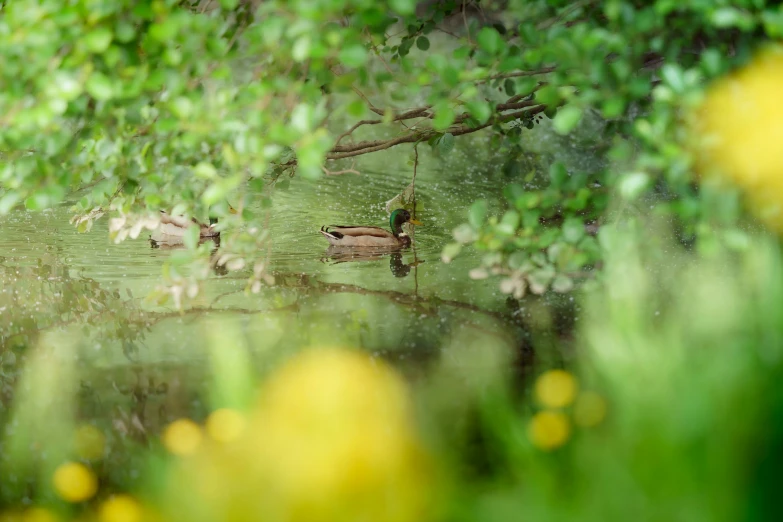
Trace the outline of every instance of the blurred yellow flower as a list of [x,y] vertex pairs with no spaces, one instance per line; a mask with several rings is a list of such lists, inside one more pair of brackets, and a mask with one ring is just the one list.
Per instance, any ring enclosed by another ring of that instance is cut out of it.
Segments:
[[574,405],[573,415],[575,424],[584,427],[592,427],[598,425],[604,420],[607,410],[607,405],[605,399],[600,395],[594,392],[584,392],[579,394]]
[[765,50],[746,66],[712,85],[708,90],[705,100],[695,112],[692,125],[697,143],[697,168],[704,174],[716,173],[730,180],[745,191],[752,210],[769,225],[783,233],[783,155],[780,150],[783,139],[783,96],[781,92],[783,81],[783,48],[778,47]]
[[176,455],[189,455],[195,452],[201,444],[203,437],[201,428],[194,422],[188,419],[179,419],[168,425],[162,435],[162,442],[165,448],[170,452]]
[[123,494],[113,496],[101,504],[98,513],[99,522],[140,522],[144,517],[143,509],[140,503],[133,497]]
[[99,459],[103,456],[105,445],[105,437],[102,432],[92,425],[85,424],[77,429],[74,435],[74,443],[76,454],[81,458],[91,460]]
[[97,479],[92,471],[81,463],[69,462],[59,466],[54,473],[53,482],[56,493],[63,499],[69,502],[81,502],[94,496],[98,486]]
[[38,507],[33,507],[24,511],[21,517],[21,522],[57,522],[61,519],[54,513],[44,508]]
[[555,411],[543,411],[534,415],[529,424],[528,429],[528,434],[531,441],[536,447],[548,451],[559,447],[565,444],[570,436],[571,430],[569,421],[565,414]]
[[572,403],[576,395],[577,389],[577,381],[570,373],[563,370],[552,370],[546,372],[539,377],[535,384],[535,394],[536,398],[541,405],[550,408],[561,408],[567,406]]
[[229,442],[238,439],[245,427],[246,422],[245,418],[240,412],[229,409],[218,409],[209,415],[206,421],[206,431],[213,440],[220,442]]
[[427,518],[430,501],[434,493],[432,470],[413,421],[412,405],[405,382],[386,364],[358,351],[339,349],[312,349],[299,354],[277,371],[261,390],[260,400],[238,439],[232,442],[207,446],[205,451],[182,463],[180,472],[172,477],[173,494],[169,498],[192,499],[189,513],[175,513],[188,520],[206,520],[217,517],[225,521],[322,522],[332,521],[415,522]]

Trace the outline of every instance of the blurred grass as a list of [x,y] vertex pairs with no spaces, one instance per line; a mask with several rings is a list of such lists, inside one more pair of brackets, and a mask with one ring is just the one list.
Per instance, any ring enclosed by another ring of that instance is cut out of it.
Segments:
[[[741,250],[720,250],[702,257],[672,248],[666,265],[659,263],[660,247],[666,247],[665,233],[650,241],[651,226],[632,222],[600,232],[608,258],[600,289],[583,294],[573,362],[561,369],[539,362],[534,375],[520,378],[513,365],[516,356],[502,336],[462,335],[443,339],[439,359],[407,382],[385,363],[356,348],[310,347],[299,352],[267,353],[269,374],[261,377],[249,355],[253,342],[230,323],[209,325],[209,407],[215,416],[177,423],[137,444],[98,452],[92,446],[106,442],[77,423],[73,347],[45,336],[28,358],[3,441],[2,490],[11,514],[39,505],[59,519],[138,520],[499,520],[775,520],[781,513],[776,498],[783,432],[783,393],[779,386],[783,356],[783,261],[777,240],[757,235]],[[52,482],[56,469],[69,462],[82,462],[99,481],[97,493],[85,502]],[[140,476],[131,491],[120,491],[110,478],[117,451],[137,454]]]

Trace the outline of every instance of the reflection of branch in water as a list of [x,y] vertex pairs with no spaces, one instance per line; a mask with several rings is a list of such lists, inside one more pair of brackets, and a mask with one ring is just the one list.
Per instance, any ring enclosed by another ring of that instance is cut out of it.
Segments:
[[[519,327],[517,320],[509,314],[501,312],[484,309],[472,304],[461,301],[437,298],[422,298],[416,295],[394,290],[372,290],[355,285],[340,283],[329,283],[313,280],[310,276],[303,274],[288,274],[286,275],[276,275],[280,285],[292,288],[307,288],[309,292],[318,291],[325,293],[353,293],[361,295],[372,295],[386,298],[397,304],[413,308],[420,312],[428,312],[428,305],[446,306],[466,310],[495,318],[515,328]],[[292,285],[289,276],[295,280]]]
[[[417,217],[416,212],[416,196],[415,185],[418,163],[418,142],[414,146],[414,156],[413,175],[411,184],[412,198],[412,214],[414,221]],[[414,256],[414,262],[412,265],[414,268],[414,294],[418,296],[418,267],[419,261],[417,256],[415,236],[415,226],[412,227],[411,234],[411,240]]]

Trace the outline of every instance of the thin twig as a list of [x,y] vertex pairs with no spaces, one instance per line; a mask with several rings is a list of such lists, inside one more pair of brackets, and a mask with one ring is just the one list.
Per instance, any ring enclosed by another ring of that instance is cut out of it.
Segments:
[[413,208],[413,218],[416,219],[416,201],[415,184],[417,171],[418,161],[418,146],[419,142],[414,144],[414,157],[413,176],[411,185]]
[[[399,114],[392,119],[392,121],[400,121],[422,116],[431,108],[427,106],[410,110],[403,113]],[[361,120],[355,124],[345,132],[338,136],[335,142],[335,149],[340,141],[347,136],[351,134],[359,127],[365,125],[374,125],[383,123],[383,120]]]
[[361,175],[360,172],[353,168],[353,163],[351,168],[334,171],[328,169],[324,166],[322,166],[322,170],[326,176],[335,176],[345,174],[350,174]]
[[490,76],[483,80],[481,80],[477,83],[484,83],[492,80],[499,79],[519,77],[525,77],[539,75],[554,72],[557,68],[555,65],[550,67],[545,67],[537,70],[525,71],[519,71],[508,73],[501,73]]
[[462,5],[462,14],[466,32],[466,36],[468,40],[468,42],[472,45],[473,43],[470,34],[469,26],[466,13],[466,7],[467,1],[463,0]]

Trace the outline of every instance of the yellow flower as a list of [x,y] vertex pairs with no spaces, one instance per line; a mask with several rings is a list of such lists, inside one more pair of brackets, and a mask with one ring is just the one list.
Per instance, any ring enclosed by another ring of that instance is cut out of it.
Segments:
[[190,520],[206,520],[217,517],[227,521],[259,520],[297,522],[356,522],[370,520],[374,522],[416,522],[426,518],[433,493],[433,479],[429,462],[413,421],[412,405],[405,382],[384,363],[358,351],[338,349],[313,349],[299,354],[277,371],[261,390],[260,399],[238,439],[225,443],[208,445],[203,453],[181,462],[181,471],[172,477],[174,492],[168,496],[181,499],[173,509],[180,510],[180,502],[190,502],[188,513],[176,511],[177,515]]
[[571,430],[569,421],[565,414],[555,411],[545,411],[535,414],[532,418],[528,427],[528,435],[531,441],[536,447],[548,451],[560,447],[566,443],[570,435]]
[[238,439],[245,427],[246,422],[244,416],[240,413],[234,410],[228,409],[218,409],[211,414],[207,419],[206,424],[206,430],[210,437],[219,442],[228,442]]
[[583,392],[578,396],[574,406],[574,423],[583,427],[592,427],[601,423],[606,416],[607,408],[605,399],[600,395],[594,392]]
[[780,150],[783,139],[783,97],[780,92],[783,81],[783,48],[777,47],[762,52],[749,65],[718,81],[708,89],[705,99],[693,115],[693,128],[697,142],[697,169],[705,175],[716,173],[738,185],[746,193],[752,210],[769,225],[783,233],[783,155]]
[[102,432],[95,427],[91,425],[86,424],[77,429],[74,438],[75,451],[78,456],[84,459],[93,460],[101,458],[103,456],[105,445],[105,437]]
[[102,504],[99,509],[99,518],[100,522],[140,522],[144,517],[143,509],[139,502],[129,495],[122,494],[111,497]]
[[53,478],[53,482],[56,493],[63,499],[69,502],[81,502],[94,496],[97,490],[97,479],[91,470],[82,464],[73,462],[68,462],[58,467],[55,471]]
[[191,454],[195,452],[201,444],[203,437],[201,428],[195,423],[188,419],[179,419],[168,425],[162,435],[162,441],[167,450],[173,454],[182,456]]
[[535,384],[535,394],[539,403],[548,408],[561,408],[567,406],[572,403],[576,395],[577,389],[577,383],[575,378],[569,373],[563,370],[552,370],[546,372],[539,377]]

